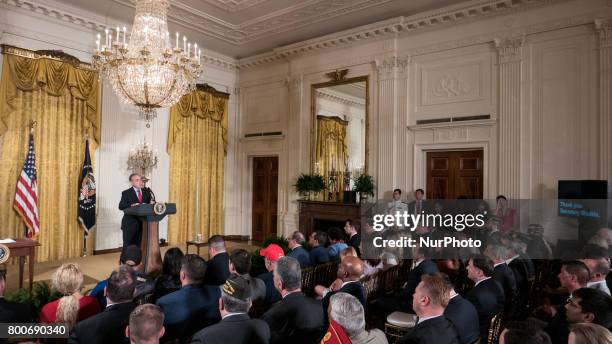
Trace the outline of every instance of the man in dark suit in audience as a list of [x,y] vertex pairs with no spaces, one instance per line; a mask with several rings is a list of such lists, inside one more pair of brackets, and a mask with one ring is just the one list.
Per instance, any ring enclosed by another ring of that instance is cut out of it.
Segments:
[[457,331],[453,324],[445,317],[444,312],[448,303],[449,291],[447,284],[440,276],[423,275],[422,280],[418,285],[413,295],[412,301],[414,310],[418,317],[415,326],[406,333],[397,343],[400,344],[458,344],[460,343]]
[[352,247],[355,249],[358,256],[361,257],[361,253],[360,249],[361,245],[361,235],[358,231],[353,223],[353,221],[349,219],[350,220],[346,220],[344,228],[345,233],[349,239],[348,240],[347,242],[348,246]]
[[474,288],[467,293],[466,299],[472,303],[478,312],[481,338],[486,338],[491,320],[496,314],[500,313],[504,310],[505,300],[504,291],[501,285],[495,280],[491,278],[493,271],[493,262],[487,257],[483,255],[476,255],[469,259],[467,268],[468,274],[468,278],[475,282]]
[[329,241],[327,233],[319,231],[314,231],[316,232],[311,233],[309,240],[310,246],[311,246],[310,257],[311,264],[314,266],[326,263],[331,260],[329,253],[326,247]]
[[315,287],[315,292],[319,295],[323,297],[322,302],[326,323],[327,321],[327,311],[329,304],[329,299],[334,293],[341,292],[347,293],[357,298],[361,303],[365,310],[366,306],[366,294],[365,289],[359,280],[363,274],[363,262],[358,257],[347,256],[343,258],[338,266],[337,278],[328,289],[319,285]]
[[446,274],[439,273],[434,275],[443,279],[447,285],[449,293],[449,301],[444,311],[444,315],[455,327],[459,336],[459,340],[461,344],[470,344],[475,342],[480,336],[480,332],[478,314],[473,304],[458,294],[456,292],[452,283]]
[[8,301],[4,297],[6,285],[6,270],[0,265],[0,323],[28,323],[32,322],[33,318],[32,310],[29,304],[26,304]]
[[68,343],[100,344],[113,343],[129,343],[129,339],[125,337],[125,329],[129,322],[129,317],[136,305],[132,302],[136,284],[136,278],[133,269],[123,264],[116,270],[112,272],[108,280],[108,284],[106,288],[107,306],[102,312],[77,323],[70,336]]
[[[138,174],[134,173],[129,176],[129,180],[131,184],[130,188],[123,191],[118,208],[122,211],[136,205],[154,203],[152,194],[149,188],[146,188],[141,176]],[[139,217],[124,214],[121,223],[121,229],[123,233],[123,244],[122,246],[124,249],[131,245],[141,246],[140,245],[142,234],[142,222]]]
[[218,301],[218,308],[222,318],[220,322],[205,328],[194,335],[191,344],[218,344],[237,343],[268,344],[270,339],[270,330],[268,325],[265,321],[258,319],[251,319],[248,314],[249,309],[251,305],[250,294],[251,289],[247,280],[240,276],[235,274],[229,276],[222,288],[220,299]]
[[206,285],[202,284],[206,271],[206,264],[203,258],[194,254],[188,254],[183,257],[182,266],[180,272],[181,289],[164,296],[157,301],[157,305],[161,308],[165,316],[166,335],[164,337],[164,341],[178,338],[182,342],[199,330],[209,325],[216,323],[220,320],[220,315],[217,307],[220,294],[220,290],[218,286]]
[[224,237],[220,235],[214,235],[209,238],[208,245],[209,260],[206,266],[206,274],[204,278],[204,284],[209,285],[223,285],[229,274],[229,256],[226,250]]
[[246,279],[249,283],[251,293],[250,296],[251,301],[264,300],[266,295],[266,288],[265,284],[261,279],[253,277],[249,274],[252,266],[251,255],[250,253],[243,249],[236,249],[230,253],[230,261],[229,266],[230,274],[237,274]]
[[428,213],[429,211],[429,206],[428,202],[424,199],[425,194],[423,189],[418,189],[414,191],[415,200],[409,203],[408,206],[408,212],[411,214],[415,214]]
[[301,290],[301,271],[299,262],[295,258],[289,257],[283,257],[278,260],[274,273],[274,284],[276,288],[282,296],[282,300],[263,315],[262,319],[267,322],[270,327],[271,333],[271,344],[284,343],[301,344],[318,343],[325,330],[324,323],[324,311],[320,301],[305,296]]
[[305,241],[304,235],[300,231],[295,231],[288,240],[288,243],[290,251],[286,255],[297,259],[300,263],[301,268],[304,269],[312,265],[310,260],[310,256],[308,252],[302,246]]
[[134,309],[130,315],[129,320],[129,325],[125,331],[126,337],[130,338],[131,344],[158,344],[160,339],[164,334],[165,330],[163,325],[164,321],[164,315],[158,306],[151,304],[142,304]]
[[489,244],[485,251],[485,255],[489,257],[493,262],[494,269],[491,277],[499,283],[503,288],[506,302],[509,306],[513,306],[513,302],[516,300],[517,292],[517,286],[515,277],[513,272],[505,262],[508,257],[507,250],[502,244]]

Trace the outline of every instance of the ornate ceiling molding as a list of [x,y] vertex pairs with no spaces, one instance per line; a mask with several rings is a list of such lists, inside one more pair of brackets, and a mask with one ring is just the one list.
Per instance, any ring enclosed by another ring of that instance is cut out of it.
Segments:
[[[114,25],[108,24],[67,11],[33,1],[27,0],[0,0],[0,9],[3,5],[31,12],[59,21],[63,23],[67,23],[85,28],[93,31],[100,32],[106,29],[113,29]],[[202,53],[202,61],[206,64],[229,70],[237,70],[237,65],[235,60],[222,58]]]
[[493,39],[495,47],[498,51],[500,64],[506,63],[517,62],[521,60],[522,47],[524,46],[526,34],[524,33],[520,35],[512,37],[497,37]]
[[246,9],[255,5],[263,3],[270,0],[203,0],[208,3],[229,12],[237,12]]
[[329,89],[322,88],[315,91],[317,96],[330,101],[360,108],[365,108],[366,101],[364,99],[356,97],[342,93]]

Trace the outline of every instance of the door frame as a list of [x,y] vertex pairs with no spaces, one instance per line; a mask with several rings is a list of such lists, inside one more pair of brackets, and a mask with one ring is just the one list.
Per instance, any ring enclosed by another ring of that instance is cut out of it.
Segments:
[[419,144],[415,144],[414,151],[414,182],[415,188],[426,188],[427,180],[427,152],[444,151],[458,151],[479,150],[483,150],[483,198],[487,200],[489,193],[489,166],[491,150],[490,150],[488,141],[481,141],[477,142],[447,143]]
[[280,205],[281,199],[281,152],[257,152],[259,153],[247,154],[246,157],[247,166],[246,170],[247,172],[245,175],[246,179],[245,183],[247,192],[246,193],[242,203],[245,208],[245,214],[243,217],[243,225],[247,226],[245,232],[249,234],[249,240],[253,239],[252,225],[253,225],[252,221],[253,191],[253,158],[258,157],[274,157],[278,158],[279,172],[277,191],[277,231],[276,235],[278,236],[281,229],[280,225],[281,223]]

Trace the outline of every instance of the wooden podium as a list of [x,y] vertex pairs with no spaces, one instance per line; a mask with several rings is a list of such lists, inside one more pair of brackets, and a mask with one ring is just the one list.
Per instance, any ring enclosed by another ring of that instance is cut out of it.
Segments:
[[162,262],[159,244],[159,234],[158,223],[167,215],[176,214],[176,205],[173,203],[157,203],[155,204],[143,204],[131,207],[124,210],[125,214],[139,217],[143,221],[141,247],[142,257],[142,261],[144,265],[144,272],[148,275],[155,275],[161,270]]

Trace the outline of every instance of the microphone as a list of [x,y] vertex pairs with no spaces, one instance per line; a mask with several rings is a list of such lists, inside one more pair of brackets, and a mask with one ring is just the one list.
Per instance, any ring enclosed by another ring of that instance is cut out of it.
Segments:
[[151,196],[152,201],[155,201],[156,199],[155,195],[151,188],[147,187],[143,187],[143,190],[148,191]]

